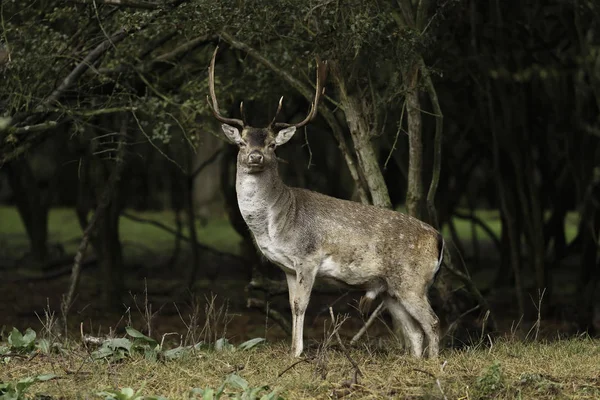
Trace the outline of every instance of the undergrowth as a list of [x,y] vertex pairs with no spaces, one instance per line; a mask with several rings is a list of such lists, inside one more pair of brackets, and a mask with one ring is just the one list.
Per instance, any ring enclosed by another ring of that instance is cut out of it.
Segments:
[[[149,337],[129,326],[122,337],[92,338],[59,342],[39,337],[31,330],[23,332],[13,329],[6,333],[0,346],[0,399],[59,398],[140,399],[292,399],[346,397],[352,398],[469,399],[550,399],[561,398],[600,399],[600,341],[587,337],[579,337],[548,342],[528,342],[506,339],[481,343],[459,350],[444,350],[437,360],[416,360],[407,356],[394,344],[374,345],[367,343],[346,350],[327,340],[309,349],[305,358],[298,360],[290,359],[288,343],[267,343],[259,338],[235,346],[223,337],[212,343],[199,342],[193,345],[166,345],[163,340]],[[335,328],[328,327],[330,338]],[[355,367],[362,373],[356,377]]]

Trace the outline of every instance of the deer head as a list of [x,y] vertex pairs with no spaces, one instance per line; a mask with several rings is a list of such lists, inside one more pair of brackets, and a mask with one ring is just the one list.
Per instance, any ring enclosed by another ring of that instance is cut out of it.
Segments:
[[[257,173],[276,166],[277,160],[274,152],[275,148],[288,142],[293,136],[297,128],[303,127],[311,121],[316,115],[319,100],[324,90],[323,85],[326,77],[327,63],[321,63],[317,58],[317,71],[315,95],[309,112],[304,121],[294,124],[275,122],[283,103],[283,95],[280,99],[277,110],[274,117],[267,127],[257,128],[250,126],[242,119],[228,118],[221,115],[216,97],[214,83],[214,71],[218,46],[214,52],[209,68],[209,82],[210,98],[206,97],[212,112],[216,119],[222,122],[222,129],[226,137],[239,148],[238,159],[238,167],[249,173]],[[240,114],[244,119],[243,102],[240,102]]]

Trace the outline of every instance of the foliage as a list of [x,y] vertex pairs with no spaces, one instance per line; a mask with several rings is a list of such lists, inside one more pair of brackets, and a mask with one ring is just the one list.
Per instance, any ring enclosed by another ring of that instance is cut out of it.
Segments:
[[236,347],[224,338],[220,338],[213,344],[201,342],[191,346],[180,346],[170,349],[162,349],[159,343],[155,340],[145,335],[131,327],[126,327],[126,331],[129,338],[125,337],[121,338],[111,338],[104,340],[99,349],[92,352],[92,357],[97,360],[120,361],[135,354],[139,355],[143,355],[145,359],[154,361],[158,359],[173,360],[192,355],[200,351],[211,351],[222,352],[224,351],[249,350],[264,342],[265,338],[255,338],[247,341]]
[[491,365],[487,369],[477,380],[476,383],[475,388],[481,398],[488,398],[495,394],[503,388],[504,382],[503,375],[500,363],[496,361]]
[[[236,374],[231,374],[226,379],[218,388],[214,389],[208,387],[204,389],[195,388],[190,391],[190,398],[195,399],[200,398],[203,400],[217,400],[224,396],[229,399],[250,400],[277,400],[282,399],[277,393],[277,389],[269,392],[270,388],[266,385],[257,387],[251,387],[245,379]],[[227,391],[228,388],[233,391]],[[269,393],[262,394],[267,391]]]
[[144,386],[136,391],[129,387],[118,390],[107,390],[101,391],[96,393],[96,395],[101,397],[105,400],[167,400],[167,398],[160,396],[145,396],[141,394],[143,390]]
[[44,374],[35,376],[23,378],[13,383],[8,383],[0,381],[0,400],[21,400],[26,398],[25,395],[29,388],[31,386],[37,382],[44,382],[56,378],[56,375],[52,374]]

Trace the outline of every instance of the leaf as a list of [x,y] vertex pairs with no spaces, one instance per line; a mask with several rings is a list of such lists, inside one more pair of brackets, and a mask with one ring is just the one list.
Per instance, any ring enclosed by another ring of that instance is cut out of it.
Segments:
[[215,394],[213,389],[209,388],[205,389],[202,394],[202,399],[205,400],[212,400],[215,398]]
[[278,389],[276,389],[271,392],[262,396],[260,399],[261,400],[277,400],[282,399],[282,397],[278,395]]
[[149,361],[156,361],[157,359],[158,354],[157,350],[154,349],[146,348],[144,352],[144,358]]
[[265,341],[265,338],[253,338],[243,343],[238,346],[238,349],[243,350],[248,350]]
[[8,337],[8,342],[11,346],[15,348],[22,348],[24,343],[23,336],[18,329],[13,327],[12,331],[11,332]]
[[277,394],[277,388],[270,393],[264,395],[259,399],[262,400],[277,400],[282,398]]
[[115,339],[110,339],[104,342],[103,347],[105,345],[113,349],[123,349],[129,352],[131,349],[132,343],[129,339],[125,338],[113,338]]
[[164,358],[170,360],[179,359],[190,352],[191,348],[190,347],[186,347],[178,346],[178,347],[164,351],[162,354],[163,354]]
[[153,339],[143,334],[135,329],[131,327],[126,327],[126,330],[127,334],[135,339],[141,340],[148,343],[152,345],[157,345],[158,343]]
[[23,340],[26,346],[28,347],[35,343],[36,335],[35,331],[30,328],[27,328],[27,329],[24,336],[23,334]]
[[35,377],[26,377],[26,378],[19,380],[16,385],[16,389],[18,393],[22,393],[27,390],[28,386],[29,387],[36,382],[36,381]]
[[57,377],[55,374],[41,374],[36,377],[36,380],[42,382],[47,381],[53,379]]
[[248,382],[237,374],[232,374],[230,375],[229,375],[226,381],[226,382],[243,390],[247,390],[248,388]]
[[114,350],[108,347],[101,347],[101,348],[91,353],[92,357],[92,358],[97,360],[106,358],[111,356],[114,354]]
[[215,342],[214,349],[217,351],[232,350],[234,347],[229,342],[226,338],[220,338]]
[[42,352],[46,354],[50,353],[52,347],[50,342],[46,339],[40,339],[37,344],[37,348]]
[[126,388],[122,388],[120,392],[120,394],[122,394],[127,399],[133,398],[135,392],[132,388],[128,387]]

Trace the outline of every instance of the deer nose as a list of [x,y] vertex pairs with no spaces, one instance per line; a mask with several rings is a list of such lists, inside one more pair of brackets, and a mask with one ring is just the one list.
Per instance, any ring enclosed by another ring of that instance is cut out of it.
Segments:
[[262,154],[258,151],[254,150],[256,151],[251,152],[248,157],[248,160],[250,164],[262,164],[264,160],[264,158]]

